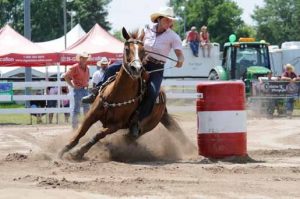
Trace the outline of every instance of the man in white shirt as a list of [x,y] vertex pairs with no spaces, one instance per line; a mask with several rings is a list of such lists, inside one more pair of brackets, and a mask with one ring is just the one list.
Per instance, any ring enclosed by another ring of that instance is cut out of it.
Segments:
[[95,72],[94,73],[92,77],[93,88],[95,88],[98,83],[103,79],[103,76],[107,67],[109,64],[109,62],[107,58],[103,56],[101,60],[97,62],[97,71]]

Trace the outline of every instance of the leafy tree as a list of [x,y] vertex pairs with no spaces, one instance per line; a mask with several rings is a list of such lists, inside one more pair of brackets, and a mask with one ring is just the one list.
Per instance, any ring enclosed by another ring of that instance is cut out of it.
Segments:
[[[175,8],[175,12],[182,18],[184,17],[184,14],[186,14],[186,26],[188,31],[193,25],[199,28],[198,31],[203,25],[207,25],[212,41],[217,42],[222,44],[228,40],[228,36],[233,33],[237,33],[238,30],[245,26],[245,25],[241,18],[242,10],[236,3],[231,0],[191,0],[187,1],[179,0],[171,0],[170,4]],[[174,29],[178,32],[182,32],[184,23],[180,22]],[[182,11],[182,6],[184,6],[186,10]],[[180,34],[183,36],[185,34]]]
[[113,36],[119,40],[124,42],[126,40],[123,38],[122,31],[114,31],[113,34]]
[[[32,37],[32,41],[45,41],[57,38],[64,34],[63,11],[63,0],[31,0],[31,15]],[[89,30],[97,23],[107,30],[110,30],[110,25],[106,18],[108,14],[106,5],[112,0],[74,0],[67,3],[67,9],[68,11],[72,10],[76,12],[74,23],[80,23],[85,31]],[[24,24],[23,26],[24,16],[23,0],[0,0],[0,25],[1,27],[7,23],[10,23],[13,28],[17,31],[23,34]],[[70,24],[71,20],[69,14],[67,14],[67,29],[70,30]]]
[[264,0],[264,7],[256,7],[252,16],[252,17],[257,23],[257,34],[258,38],[263,39],[273,44],[277,44],[278,45],[285,41],[300,40],[300,33],[299,35],[300,29],[300,0]]
[[107,7],[107,5],[112,1],[110,0],[74,0],[71,4],[71,8],[78,13],[77,14],[75,18],[76,22],[81,24],[84,30],[88,31],[89,30],[97,23],[102,27],[107,30],[111,30],[111,24],[105,20],[108,14]]
[[0,27],[2,27],[6,24],[8,24],[18,31],[24,32],[23,31],[23,25],[22,25],[24,20],[23,13],[23,0],[0,0]]
[[242,25],[236,30],[236,34],[237,38],[244,37],[251,37],[255,38],[257,33],[256,32],[255,28],[253,26],[249,26],[249,25],[244,24]]

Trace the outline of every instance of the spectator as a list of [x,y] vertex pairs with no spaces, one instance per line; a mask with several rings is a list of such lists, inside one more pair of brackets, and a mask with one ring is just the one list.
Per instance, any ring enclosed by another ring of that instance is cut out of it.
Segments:
[[[274,114],[275,109],[277,106],[277,111],[279,115],[279,107],[280,99],[277,99],[273,97],[269,92],[268,90],[266,94],[269,94],[267,101],[267,105],[266,109],[267,115],[268,118],[272,119]],[[264,87],[264,81],[269,81],[267,82],[274,81],[278,81],[279,79],[279,77],[274,77],[272,71],[270,71],[269,73],[268,71],[267,77],[259,77],[258,79],[261,85],[263,85],[263,89]]]
[[199,45],[199,35],[197,31],[196,32],[196,28],[194,25],[188,33],[187,32],[186,42],[188,42],[192,51],[194,56],[198,57]]
[[285,70],[281,78],[283,80],[289,81],[290,82],[287,86],[287,95],[289,95],[286,100],[285,104],[287,117],[291,119],[294,107],[294,97],[293,95],[298,92],[297,91],[298,89],[296,84],[295,83],[296,80],[298,80],[296,73],[294,71],[294,66],[290,64],[286,64],[284,67]]
[[[30,101],[30,108],[42,108],[46,107],[46,101],[44,100],[33,100],[35,101]],[[37,120],[37,124],[43,123],[42,122],[42,116],[46,114],[43,113],[32,113],[31,116],[34,116],[35,116]],[[43,91],[39,90],[34,94],[39,95],[43,95]],[[31,125],[32,123],[32,117],[31,118]]]
[[[56,87],[47,87],[46,92],[47,95],[57,95],[58,93],[58,88]],[[56,108],[57,106],[57,100],[47,100],[47,108]],[[49,113],[49,123],[52,124],[53,118],[54,113],[53,115],[53,113]]]
[[90,56],[88,53],[84,52],[76,56],[76,61],[77,59],[78,63],[74,64],[66,73],[64,77],[68,85],[74,89],[73,91],[74,97],[74,105],[72,108],[72,128],[75,129],[78,127],[78,117],[80,113],[80,109],[81,105],[83,106],[83,110],[85,115],[87,113],[89,109],[89,105],[87,104],[81,104],[81,100],[83,97],[88,95],[89,72],[89,68],[88,67],[87,62]]
[[[61,106],[65,108],[71,107],[70,106],[70,101],[68,99],[64,99],[63,101],[62,99]],[[65,87],[62,87],[62,94],[63,94],[67,95],[69,92],[69,90],[67,86],[63,86]],[[64,113],[65,121],[65,123],[68,123],[69,121],[70,114],[68,113]]]
[[205,57],[205,47],[207,50],[207,56],[210,57],[210,52],[211,46],[210,42],[209,33],[206,26],[202,26],[200,30],[200,45],[202,48],[203,57]]
[[101,60],[97,62],[97,71],[95,72],[94,73],[92,77],[93,88],[97,86],[96,85],[103,79],[103,76],[107,67],[109,64],[109,62],[107,58],[103,56]]

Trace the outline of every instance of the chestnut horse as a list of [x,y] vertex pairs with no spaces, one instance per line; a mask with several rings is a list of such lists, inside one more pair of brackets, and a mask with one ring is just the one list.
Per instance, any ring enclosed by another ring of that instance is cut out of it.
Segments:
[[[124,44],[123,61],[122,67],[113,80],[111,79],[103,85],[91,108],[85,117],[82,124],[77,130],[75,135],[65,147],[60,151],[59,156],[60,158],[67,152],[77,145],[80,139],[85,135],[88,130],[95,122],[100,121],[103,126],[97,134],[88,142],[75,151],[70,154],[73,159],[81,159],[86,152],[96,143],[101,139],[110,134],[114,133],[120,129],[125,129],[129,128],[131,117],[139,105],[144,93],[145,83],[142,77],[144,67],[143,69],[142,61],[145,55],[143,44],[144,31],[142,31],[129,34],[124,27],[122,31],[123,36],[126,40]],[[160,94],[151,114],[141,122],[141,132],[139,137],[153,129],[160,122],[169,130],[175,131],[181,129],[177,123],[168,113],[166,107],[166,96],[164,92],[160,90]]]

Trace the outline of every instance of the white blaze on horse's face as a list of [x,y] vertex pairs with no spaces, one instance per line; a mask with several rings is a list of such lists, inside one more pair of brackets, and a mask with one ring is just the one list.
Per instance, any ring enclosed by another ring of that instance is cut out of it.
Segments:
[[141,48],[142,42],[134,39],[133,40],[129,42],[131,47],[128,49],[131,49],[130,55],[131,59],[128,64],[128,68],[130,75],[134,78],[138,78],[141,76],[142,68],[143,67],[140,55],[141,55]]
[[142,66],[142,63],[139,56],[139,46],[136,44],[134,44],[135,52],[134,54],[135,60],[134,59],[135,66],[137,70],[141,70]]
[[144,59],[144,54],[145,56],[143,44],[144,33],[143,29],[138,32],[137,31],[130,34],[129,34],[125,28],[122,29],[122,34],[124,38],[126,40],[124,48],[124,53],[123,57],[124,63],[123,65],[126,72],[133,78],[140,78],[143,68],[142,60]]

